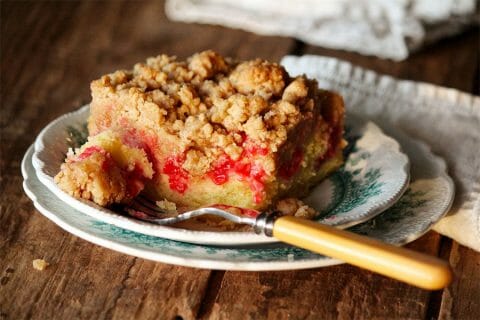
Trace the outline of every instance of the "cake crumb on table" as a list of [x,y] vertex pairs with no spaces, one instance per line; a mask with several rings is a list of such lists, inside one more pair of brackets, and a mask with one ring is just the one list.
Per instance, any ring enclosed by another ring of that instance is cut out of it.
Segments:
[[49,265],[49,263],[42,259],[36,259],[32,261],[33,267],[35,269],[41,271],[45,270]]

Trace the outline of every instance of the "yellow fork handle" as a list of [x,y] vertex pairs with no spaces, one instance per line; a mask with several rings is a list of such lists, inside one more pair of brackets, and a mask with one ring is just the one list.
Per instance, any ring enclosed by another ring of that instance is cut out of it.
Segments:
[[341,260],[348,263],[424,289],[433,290],[441,289],[449,285],[452,280],[452,272],[448,263],[438,258],[388,244],[363,236],[307,220],[288,216],[277,218],[273,225],[273,236],[286,243],[334,258]]

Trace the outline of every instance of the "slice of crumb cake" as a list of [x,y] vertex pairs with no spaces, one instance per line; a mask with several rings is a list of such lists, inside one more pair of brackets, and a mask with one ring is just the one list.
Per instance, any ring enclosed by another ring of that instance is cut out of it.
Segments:
[[192,207],[220,204],[246,208],[265,209],[281,198],[306,195],[308,189],[342,164],[344,105],[341,97],[335,93],[319,89],[316,81],[303,77],[290,77],[281,65],[257,59],[240,63],[223,57],[211,50],[194,55],[183,62],[163,54],[136,65],[132,71],[119,71],[102,77],[91,84],[92,95],[91,112],[88,124],[90,138],[88,144],[69,156],[55,180],[62,189],[75,196],[92,200],[101,205],[127,201],[143,190],[150,197],[157,200],[166,199],[182,206]]
[[144,149],[126,144],[120,131],[106,130],[96,135],[89,137],[87,142],[80,148],[68,154],[65,163],[61,165],[61,170],[55,178],[55,182],[63,189],[76,197],[91,200],[103,206],[113,203],[124,202],[134,197],[144,189],[144,183],[153,178],[154,172],[148,156]]

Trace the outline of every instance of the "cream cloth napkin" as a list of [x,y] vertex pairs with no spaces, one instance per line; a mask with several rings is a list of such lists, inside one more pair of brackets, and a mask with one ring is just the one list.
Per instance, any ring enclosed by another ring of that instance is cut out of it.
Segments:
[[459,32],[469,25],[479,20],[475,13],[478,1],[472,0],[321,0],[206,0],[167,0],[165,8],[167,16],[172,20],[223,25],[267,35],[279,35],[295,37],[312,44],[337,49],[343,49],[395,60],[402,60],[408,57],[409,53],[422,45]]
[[383,76],[339,60],[325,57],[308,55],[303,57],[287,56],[281,61],[291,75],[304,74],[318,80],[320,87],[337,91],[344,97],[347,110],[359,110],[373,120],[389,123],[401,129],[412,137],[422,140],[430,145],[432,151],[446,160],[449,173],[455,182],[456,194],[453,206],[449,214],[434,226],[434,230],[480,252],[480,97],[475,96],[451,89],[418,82],[398,80],[388,76]]

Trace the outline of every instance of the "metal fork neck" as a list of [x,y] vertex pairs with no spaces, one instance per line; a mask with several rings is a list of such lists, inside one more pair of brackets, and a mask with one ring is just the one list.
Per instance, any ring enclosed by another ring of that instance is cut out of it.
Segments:
[[273,229],[274,223],[282,214],[282,213],[278,211],[274,211],[269,213],[268,212],[264,212],[258,215],[255,221],[253,228],[256,234],[263,234],[267,236],[272,237],[273,235]]

